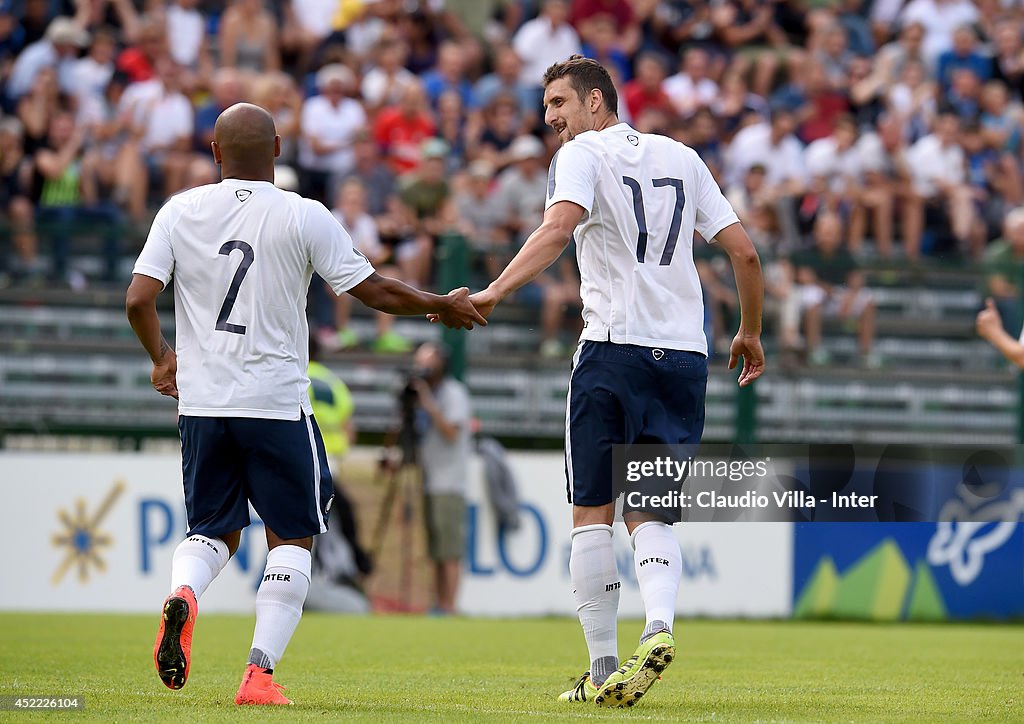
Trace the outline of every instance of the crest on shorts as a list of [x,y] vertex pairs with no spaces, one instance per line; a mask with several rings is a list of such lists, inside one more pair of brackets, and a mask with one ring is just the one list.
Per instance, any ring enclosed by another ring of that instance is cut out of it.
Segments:
[[660,361],[664,356],[664,351],[660,349],[652,349],[652,355],[656,361]]
[[626,137],[627,139],[632,145],[637,146],[639,141],[638,136],[633,134],[628,134]]
[[235,194],[239,201],[242,202],[246,201],[251,195],[253,191],[246,189],[240,189],[236,190]]

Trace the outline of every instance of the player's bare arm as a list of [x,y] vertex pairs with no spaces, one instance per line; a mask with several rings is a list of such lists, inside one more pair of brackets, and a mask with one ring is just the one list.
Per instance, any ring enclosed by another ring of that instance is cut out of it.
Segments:
[[760,341],[764,285],[759,257],[752,242],[740,223],[734,223],[721,230],[715,237],[717,242],[729,257],[733,268],[739,297],[741,317],[739,330],[731,345],[729,368],[734,369],[739,358],[743,357],[743,365],[738,381],[741,387],[748,385],[763,374],[765,363],[764,352]]
[[398,315],[436,314],[439,321],[449,327],[459,329],[472,329],[474,324],[487,325],[486,320],[469,300],[469,289],[464,287],[450,291],[447,295],[438,295],[423,291],[392,278],[374,273],[347,292],[368,306],[386,313]]
[[162,394],[177,399],[176,373],[177,369],[175,352],[161,334],[159,318],[156,307],[156,298],[163,289],[163,284],[157,279],[141,274],[134,274],[126,295],[126,314],[134,331],[153,362],[151,380],[155,389]]
[[560,201],[548,208],[541,224],[530,236],[516,255],[501,274],[486,289],[471,296],[471,301],[485,317],[506,297],[534,279],[558,259],[571,240],[573,231],[583,218],[584,208],[570,201]]

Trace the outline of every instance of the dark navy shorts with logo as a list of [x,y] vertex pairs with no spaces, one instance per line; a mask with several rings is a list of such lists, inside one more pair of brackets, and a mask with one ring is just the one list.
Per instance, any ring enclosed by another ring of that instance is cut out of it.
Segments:
[[243,528],[250,523],[249,502],[268,528],[283,539],[305,538],[326,531],[327,514],[333,494],[333,485],[320,432],[314,419],[304,415],[297,421],[246,418],[181,416],[178,423],[182,446],[182,462],[188,533],[217,537]]
[[569,383],[565,446],[568,501],[575,505],[600,507],[615,500],[613,477],[613,446],[623,444],[698,444],[703,433],[707,376],[707,357],[699,352],[655,348],[586,340],[577,350]]

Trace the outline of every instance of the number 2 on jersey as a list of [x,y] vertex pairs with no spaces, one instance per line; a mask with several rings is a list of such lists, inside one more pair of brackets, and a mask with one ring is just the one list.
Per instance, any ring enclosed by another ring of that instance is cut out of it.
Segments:
[[228,323],[228,318],[236,301],[239,288],[249,268],[254,260],[254,251],[248,243],[240,240],[231,240],[223,244],[219,250],[219,254],[230,257],[231,252],[236,249],[242,252],[242,259],[234,274],[219,313],[215,329],[243,335],[246,331],[246,326]]
[[[670,186],[675,189],[676,199],[667,239],[666,244],[660,259],[659,265],[666,266],[670,264],[678,241],[685,199],[682,179],[666,178],[652,179],[652,184],[655,188]],[[637,180],[627,176],[623,176],[622,181],[632,191],[633,206],[639,230],[637,241],[637,262],[645,263],[648,235],[646,216],[644,208],[642,188]]]

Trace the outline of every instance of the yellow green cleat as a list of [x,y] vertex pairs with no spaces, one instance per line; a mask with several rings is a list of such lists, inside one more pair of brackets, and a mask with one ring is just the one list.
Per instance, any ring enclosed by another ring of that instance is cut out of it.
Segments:
[[598,690],[591,680],[589,670],[578,679],[573,688],[559,695],[559,701],[570,702],[590,702],[594,700]]
[[631,707],[641,698],[660,677],[662,673],[675,658],[675,640],[670,632],[661,632],[651,637],[641,644],[634,655],[627,660],[617,671],[611,674],[593,699],[598,707]]

